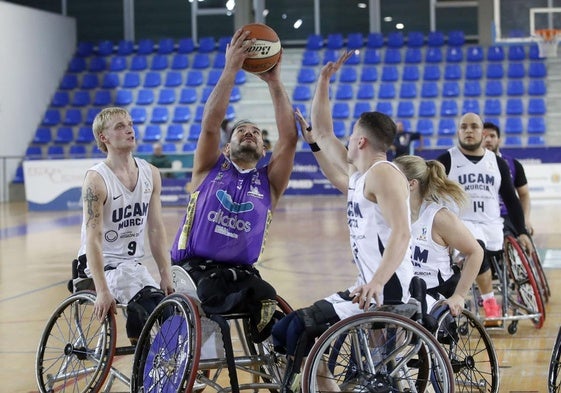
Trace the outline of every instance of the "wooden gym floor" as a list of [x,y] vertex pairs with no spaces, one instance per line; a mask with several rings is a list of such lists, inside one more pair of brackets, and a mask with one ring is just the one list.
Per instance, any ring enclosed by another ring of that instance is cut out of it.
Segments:
[[[60,302],[69,295],[65,285],[70,276],[70,262],[75,256],[79,245],[81,212],[28,212],[25,203],[0,203],[0,391],[14,393],[36,392],[35,373],[35,351],[46,321]],[[302,307],[337,290],[346,288],[355,279],[355,267],[350,261],[345,213],[345,200],[341,197],[284,197],[275,213],[265,253],[259,267],[262,274],[294,308]],[[561,222],[559,212],[561,200],[533,201],[532,210],[533,223],[536,230],[535,242],[545,258],[546,271],[552,290],[552,297],[546,307],[547,317],[543,328],[537,331],[528,320],[521,320],[515,336],[499,330],[491,332],[501,367],[501,392],[547,392],[547,373],[551,351],[561,320],[559,289],[561,285]],[[182,209],[167,206],[163,211],[170,245],[183,214]],[[122,359],[123,370],[127,370],[129,360]],[[154,264],[147,261],[154,273]]]

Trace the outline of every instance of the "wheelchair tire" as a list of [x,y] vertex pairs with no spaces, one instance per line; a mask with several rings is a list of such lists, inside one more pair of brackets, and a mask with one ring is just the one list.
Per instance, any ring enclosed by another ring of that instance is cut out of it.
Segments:
[[196,305],[190,297],[177,293],[173,293],[162,300],[151,314],[142,331],[137,344],[133,362],[131,381],[131,392],[146,392],[159,391],[183,393],[191,390],[195,381],[200,358],[201,340],[201,319]]
[[100,391],[110,371],[116,347],[116,323],[114,314],[109,313],[104,320],[99,321],[93,312],[96,297],[94,292],[88,291],[82,291],[74,294],[65,299],[57,308],[49,320],[43,333],[38,347],[36,359],[36,380],[40,393],[61,392],[86,392],[91,393]]
[[559,328],[556,340],[552,350],[551,359],[549,368],[548,373],[548,393],[557,393],[561,392],[561,328]]
[[531,237],[532,242],[533,250],[528,259],[532,266],[534,270],[536,279],[541,290],[544,303],[548,302],[551,296],[551,292],[549,284],[543,266],[540,256],[537,250],[532,238]]
[[376,311],[352,316],[333,325],[316,341],[305,363],[302,379],[302,393],[329,391],[323,389],[322,385],[331,384],[327,389],[346,391],[380,391],[403,392],[417,391],[454,392],[454,384],[452,367],[444,350],[429,331],[411,319],[393,313]]

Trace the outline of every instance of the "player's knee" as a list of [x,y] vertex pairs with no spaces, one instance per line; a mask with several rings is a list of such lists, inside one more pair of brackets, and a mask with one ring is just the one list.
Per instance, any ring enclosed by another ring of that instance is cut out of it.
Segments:
[[152,287],[145,287],[136,294],[127,305],[127,314],[126,327],[127,335],[134,344],[140,335],[141,331],[149,316],[165,296],[162,290]]

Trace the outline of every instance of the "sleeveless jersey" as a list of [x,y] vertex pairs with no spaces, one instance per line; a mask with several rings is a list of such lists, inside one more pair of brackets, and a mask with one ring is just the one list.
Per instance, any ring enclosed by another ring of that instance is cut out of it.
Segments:
[[239,171],[228,158],[222,155],[197,189],[190,195],[183,221],[176,235],[171,251],[172,264],[179,264],[190,258],[201,258],[223,263],[244,264],[254,264],[262,253],[272,215],[271,194],[269,180],[267,174],[267,166],[247,171]]
[[451,157],[451,165],[449,174],[449,178],[458,182],[470,197],[469,205],[460,212],[460,219],[484,225],[497,225],[502,229],[502,219],[500,215],[499,200],[499,191],[501,183],[501,175],[497,163],[497,158],[493,152],[486,150],[484,156],[479,162],[473,163],[467,158],[463,154],[456,146],[448,150]]
[[[378,204],[367,199],[363,194],[366,175],[356,172],[350,176],[347,203],[347,216],[350,233],[350,241],[353,260],[359,270],[359,274],[356,282],[349,290],[353,290],[357,287],[369,282],[380,265],[388,240],[391,234],[391,230],[384,218]],[[395,272],[401,283],[403,291],[403,303],[409,299],[409,284],[413,274],[409,247],[403,260]],[[394,164],[386,161],[376,162],[372,167],[380,164],[393,166],[399,171]],[[409,210],[409,200],[407,196],[407,206]]]
[[432,234],[432,230],[434,218],[438,211],[447,208],[434,202],[423,201],[418,219],[412,224],[411,231],[411,254],[414,273],[425,281],[428,289],[434,288],[438,286],[444,281],[448,280],[454,273],[450,265],[450,261],[449,248],[436,243],[433,239]]
[[[144,159],[134,158],[139,171],[137,182],[133,191],[124,186],[111,169],[102,161],[88,170],[97,172],[104,180],[107,190],[107,197],[103,211],[103,241],[102,245],[104,264],[115,266],[124,261],[132,261],[136,262],[144,256],[144,249],[145,229],[151,196],[153,191],[153,180],[151,168]],[[81,231],[81,247],[78,255],[86,254],[86,232],[84,219]]]

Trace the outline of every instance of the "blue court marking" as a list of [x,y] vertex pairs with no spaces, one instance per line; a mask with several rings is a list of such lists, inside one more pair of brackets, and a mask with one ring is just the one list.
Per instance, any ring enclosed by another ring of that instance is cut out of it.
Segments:
[[64,284],[69,280],[65,280],[42,287],[31,290],[15,295],[6,298],[0,299],[0,303],[13,300],[19,298],[30,295],[31,294],[43,291],[50,288],[58,286],[62,284]]
[[74,215],[72,216],[64,217],[55,219],[45,222],[25,224],[13,227],[9,227],[0,229],[0,240],[21,236],[24,236],[32,233],[36,233],[51,230],[57,228],[73,226],[81,224],[82,216],[80,215]]

